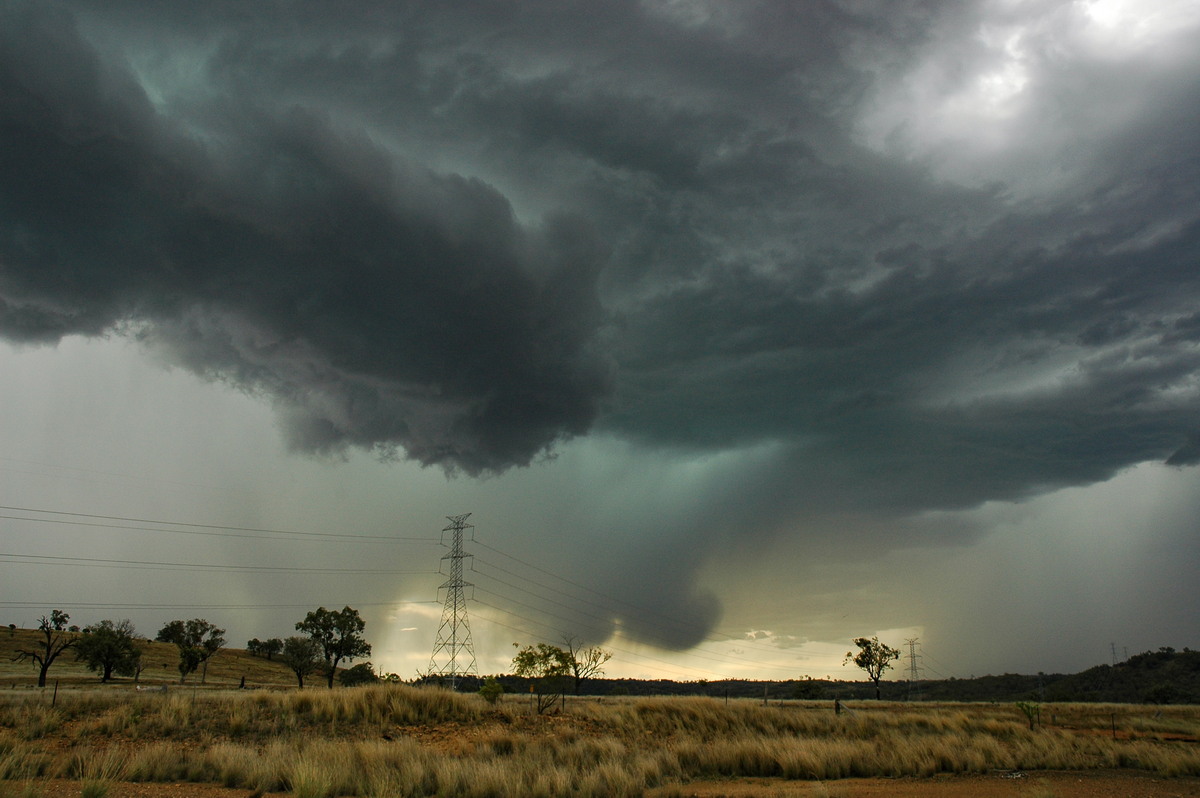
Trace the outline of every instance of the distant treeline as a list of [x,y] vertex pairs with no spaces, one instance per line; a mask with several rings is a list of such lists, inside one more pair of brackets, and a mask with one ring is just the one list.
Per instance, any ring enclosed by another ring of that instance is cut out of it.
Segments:
[[[1141,653],[1115,665],[1100,665],[1076,674],[1008,674],[959,679],[881,682],[883,701],[929,700],[948,701],[1012,701],[1200,704],[1200,650],[1162,648],[1157,651]],[[592,678],[584,680],[579,694],[591,696],[648,696],[679,695],[780,700],[874,700],[874,685],[868,682],[809,679],[778,681],[736,680],[686,681]],[[494,676],[507,693],[528,694],[531,681],[510,675]],[[474,692],[482,685],[482,679],[460,676],[458,690]]]

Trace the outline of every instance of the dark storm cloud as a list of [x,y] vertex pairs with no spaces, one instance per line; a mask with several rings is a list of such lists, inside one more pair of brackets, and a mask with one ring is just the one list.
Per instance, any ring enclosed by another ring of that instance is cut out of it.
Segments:
[[555,216],[534,227],[519,225],[502,195],[477,179],[439,173],[388,154],[365,134],[340,129],[323,110],[219,96],[194,101],[181,125],[157,113],[122,66],[104,61],[74,33],[71,17],[37,4],[8,7],[3,35],[2,260],[3,332],[18,341],[52,341],[71,333],[92,335],[124,325],[171,349],[189,367],[280,400],[293,443],[304,449],[325,450],[347,445],[403,449],[411,458],[477,473],[523,463],[558,439],[587,430],[606,385],[605,366],[588,346],[599,316],[594,284],[605,249],[585,222]]
[[[650,449],[704,454],[774,446],[773,453],[699,499],[703,511],[661,525],[713,543],[668,568],[677,586],[729,532],[779,531],[848,509],[886,519],[1094,482],[1143,460],[1196,463],[1200,249],[1200,65],[1191,51],[1160,47],[1144,62],[1086,43],[1084,9],[1059,3],[686,3],[358,4],[353,15],[320,4],[107,3],[102,6],[7,3],[0,31],[0,332],[16,341],[130,330],[193,369],[276,400],[295,446],[312,451],[356,445],[479,473],[525,463],[563,438],[598,429]],[[693,601],[696,620],[669,643],[693,641],[717,612],[704,598]]]

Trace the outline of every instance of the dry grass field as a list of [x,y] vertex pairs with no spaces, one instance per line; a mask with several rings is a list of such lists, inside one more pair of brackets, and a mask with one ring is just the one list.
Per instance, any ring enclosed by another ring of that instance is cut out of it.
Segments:
[[1021,795],[1033,798],[1116,795],[1200,795],[1200,707],[1069,704],[1044,705],[1034,729],[1015,704],[855,703],[836,715],[831,702],[771,702],[701,698],[569,698],[563,712],[538,716],[523,696],[509,696],[494,706],[473,695],[400,685],[328,690],[318,680],[301,692],[287,668],[238,650],[223,650],[211,660],[203,686],[198,672],[179,685],[175,646],[149,643],[138,684],[127,678],[103,685],[67,652],[51,667],[47,689],[36,689],[36,668],[11,661],[14,650],[37,643],[34,630],[0,631],[0,796],[112,798],[210,798],[274,794],[318,798],[341,796],[680,796]]
[[[1075,704],[1042,707],[1042,725],[1032,729],[1014,705],[857,703],[838,716],[829,702],[772,702],[694,698],[572,699],[561,714],[537,716],[523,697],[509,696],[493,707],[476,696],[404,685],[308,690],[171,687],[138,692],[128,683],[103,689],[62,686],[59,691],[12,688],[0,691],[0,796],[194,796],[287,794],[310,798],[342,796],[498,796],[874,795],[867,785],[882,783],[911,794],[1049,795],[1200,795],[1200,708]],[[1070,784],[1134,777],[1175,791],[1140,792],[1124,786],[1121,793],[1067,791],[1062,772],[1073,774]],[[1000,776],[1028,776],[1009,792],[962,791],[972,778],[1010,787]],[[957,791],[941,792],[948,776],[956,779]]]

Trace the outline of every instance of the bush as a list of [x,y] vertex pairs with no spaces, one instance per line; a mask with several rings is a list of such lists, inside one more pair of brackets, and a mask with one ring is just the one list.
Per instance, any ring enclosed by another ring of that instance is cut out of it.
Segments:
[[374,672],[371,663],[365,662],[354,666],[341,672],[338,677],[340,683],[346,687],[374,684],[380,682],[379,678]]
[[500,698],[505,691],[503,686],[493,677],[489,676],[485,680],[478,692],[480,696],[486,700],[489,704],[495,704]]

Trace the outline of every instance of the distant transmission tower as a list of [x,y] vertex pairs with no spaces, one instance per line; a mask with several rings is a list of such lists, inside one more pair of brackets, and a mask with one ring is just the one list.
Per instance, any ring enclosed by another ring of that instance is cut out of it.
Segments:
[[[447,677],[452,689],[456,687],[458,676],[467,674],[478,675],[466,607],[466,589],[473,586],[463,580],[463,560],[469,556],[463,549],[463,530],[474,528],[465,522],[471,513],[447,517],[451,523],[441,531],[451,533],[450,551],[441,558],[450,562],[449,577],[438,589],[446,591],[444,607],[439,629],[430,660],[429,675]],[[441,544],[446,545],[445,533]]]
[[908,682],[908,700],[919,699],[919,682],[921,677],[920,670],[917,662],[920,657],[916,652],[916,647],[920,638],[911,638],[904,641],[909,650],[908,654],[909,664],[908,671],[909,675]]

